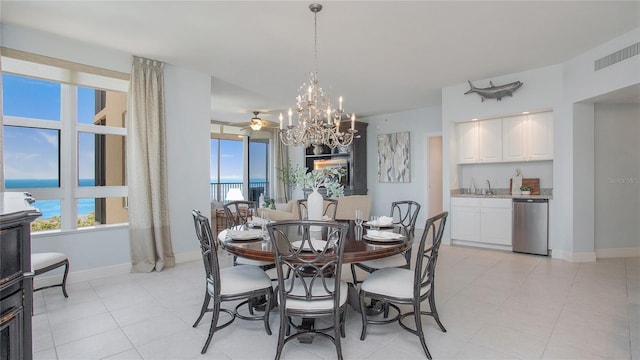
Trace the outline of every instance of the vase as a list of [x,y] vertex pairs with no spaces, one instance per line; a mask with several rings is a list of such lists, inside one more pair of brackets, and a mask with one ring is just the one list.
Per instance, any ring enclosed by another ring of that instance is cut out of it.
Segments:
[[309,220],[322,220],[323,196],[319,193],[317,188],[313,188],[313,191],[308,195],[307,200],[307,210],[308,214],[307,215]]

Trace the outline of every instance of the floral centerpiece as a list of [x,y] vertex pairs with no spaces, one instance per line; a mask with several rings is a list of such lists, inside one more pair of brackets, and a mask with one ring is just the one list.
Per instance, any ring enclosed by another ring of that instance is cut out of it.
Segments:
[[344,168],[331,168],[315,169],[307,172],[307,168],[297,166],[293,171],[293,175],[296,185],[302,187],[311,188],[316,192],[318,188],[323,187],[327,190],[327,197],[339,197],[344,196],[344,186],[342,186],[340,182],[343,177],[346,176]]

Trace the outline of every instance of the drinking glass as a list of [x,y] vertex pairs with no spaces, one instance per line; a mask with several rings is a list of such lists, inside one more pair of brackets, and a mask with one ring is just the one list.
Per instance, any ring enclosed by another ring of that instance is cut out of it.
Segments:
[[379,230],[378,220],[378,216],[371,216],[369,223],[370,229],[375,230]]
[[265,239],[269,238],[269,235],[267,229],[267,224],[269,221],[269,216],[268,212],[264,211],[263,210],[262,217],[262,224],[261,229],[262,237]]
[[360,209],[356,209],[355,212],[355,224],[358,226],[362,226],[363,220],[362,216],[362,212]]

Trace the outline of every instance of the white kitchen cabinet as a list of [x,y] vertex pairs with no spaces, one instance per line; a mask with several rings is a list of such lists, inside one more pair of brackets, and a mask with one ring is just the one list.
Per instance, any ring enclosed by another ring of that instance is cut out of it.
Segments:
[[478,162],[478,122],[466,122],[457,124],[458,159],[458,163],[474,163]]
[[524,161],[547,160],[553,159],[553,116],[552,112],[537,113],[510,117],[506,117],[502,119],[502,147],[503,151],[502,158],[504,162],[515,161]]
[[480,212],[480,241],[485,243],[512,246],[512,199],[481,199]]
[[529,160],[549,160],[553,159],[553,112],[541,112],[543,113],[528,114],[528,125],[530,138],[529,141]]
[[454,239],[470,241],[479,241],[480,237],[480,199],[476,198],[451,198],[451,238]]
[[502,123],[500,119],[487,120],[461,123],[457,124],[458,154],[458,163],[469,163],[498,162],[502,161]]
[[503,160],[502,141],[502,119],[491,119],[491,120],[478,121],[478,162],[499,162]]
[[526,116],[514,116],[512,117],[508,117],[502,118],[502,148],[503,152],[502,157],[503,161],[525,161],[527,156],[526,145]]
[[452,197],[451,202],[451,238],[454,240],[461,240],[496,245],[511,246],[512,236],[512,199],[480,198],[464,198]]

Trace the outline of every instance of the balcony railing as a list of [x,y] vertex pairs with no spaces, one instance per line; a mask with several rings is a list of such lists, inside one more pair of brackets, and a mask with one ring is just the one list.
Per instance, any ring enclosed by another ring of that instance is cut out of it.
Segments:
[[[243,183],[229,183],[211,182],[210,185],[210,197],[212,201],[226,202],[225,198],[230,188],[237,188],[241,189],[244,194]],[[264,194],[265,198],[269,198],[269,182],[250,182],[249,185],[248,200],[257,202],[261,193]]]

